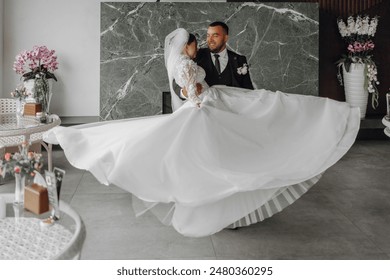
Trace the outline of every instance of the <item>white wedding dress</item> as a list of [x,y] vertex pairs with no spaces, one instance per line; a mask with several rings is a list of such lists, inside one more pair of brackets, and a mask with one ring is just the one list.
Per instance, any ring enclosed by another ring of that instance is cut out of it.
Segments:
[[[352,108],[346,103],[323,98],[263,90],[251,90],[220,86],[208,88],[204,82],[205,72],[187,57],[181,54],[174,70],[174,77],[179,85],[189,89],[190,100],[186,102],[172,114],[141,118],[111,121],[71,127],[56,127],[44,136],[47,141],[61,145],[70,163],[78,168],[88,170],[103,184],[113,184],[133,194],[133,204],[139,214],[147,210],[152,210],[161,221],[172,226],[182,235],[197,237],[211,235],[227,227],[245,226],[262,220],[273,215],[292,203],[318,181],[324,171],[338,161],[354,143],[360,124],[359,108]],[[199,99],[195,94],[195,82],[202,82],[204,90]],[[195,105],[201,101],[200,108]]]

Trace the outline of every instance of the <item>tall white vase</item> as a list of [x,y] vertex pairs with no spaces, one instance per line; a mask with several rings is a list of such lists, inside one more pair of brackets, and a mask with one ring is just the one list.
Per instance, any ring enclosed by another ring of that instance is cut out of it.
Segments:
[[358,63],[352,63],[350,66],[349,72],[347,72],[343,64],[343,75],[345,94],[347,104],[348,103],[353,107],[360,107],[361,119],[365,118],[367,108],[368,100],[368,89],[364,86],[365,82],[365,69],[366,65]]

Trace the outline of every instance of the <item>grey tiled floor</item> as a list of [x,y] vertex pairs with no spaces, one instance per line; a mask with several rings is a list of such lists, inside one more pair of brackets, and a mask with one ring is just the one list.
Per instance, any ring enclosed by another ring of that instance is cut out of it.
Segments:
[[[82,259],[390,259],[390,141],[360,141],[355,144],[345,157],[327,171],[321,180],[311,190],[295,203],[279,213],[261,223],[236,230],[224,230],[212,236],[203,238],[191,238],[183,237],[171,228],[163,225],[150,213],[136,218],[131,206],[131,195],[118,188],[100,185],[90,173],[72,168],[60,150],[54,152],[54,164],[67,172],[62,191],[62,198],[73,206],[85,222],[87,234],[82,253]],[[13,186],[12,182],[0,187],[0,191],[12,191]]]

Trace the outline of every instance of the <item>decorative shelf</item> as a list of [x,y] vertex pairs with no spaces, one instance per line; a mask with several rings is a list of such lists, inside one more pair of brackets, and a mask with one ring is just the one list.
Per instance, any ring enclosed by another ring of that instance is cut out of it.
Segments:
[[62,116],[60,117],[61,121],[61,125],[64,126],[70,126],[84,124],[89,123],[101,121],[99,116]]
[[357,138],[359,140],[389,140],[389,139],[384,132],[384,125],[382,121],[382,116],[373,118],[368,118],[361,120],[361,122],[360,129]]

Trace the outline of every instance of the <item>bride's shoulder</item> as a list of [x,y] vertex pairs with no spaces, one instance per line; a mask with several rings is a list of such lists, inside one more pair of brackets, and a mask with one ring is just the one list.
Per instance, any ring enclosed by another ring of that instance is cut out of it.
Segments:
[[191,58],[186,55],[180,55],[179,58],[178,62],[178,66],[192,66],[197,64],[191,59]]
[[185,55],[186,54],[181,54],[179,57],[179,61],[184,61],[188,62],[192,61],[189,56]]

